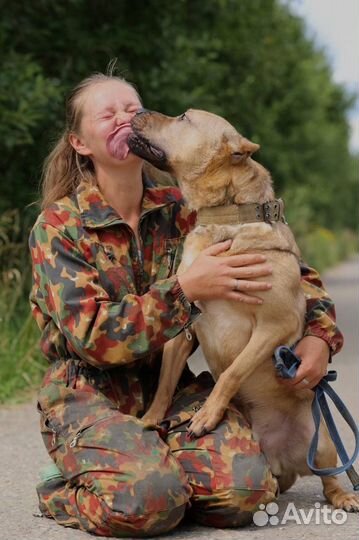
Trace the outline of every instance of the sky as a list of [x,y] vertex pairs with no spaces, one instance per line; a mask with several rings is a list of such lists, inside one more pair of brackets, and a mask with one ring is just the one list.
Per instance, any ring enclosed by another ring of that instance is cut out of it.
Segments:
[[[302,16],[306,21],[310,37],[314,36],[317,43],[325,49],[333,70],[333,77],[335,81],[342,83],[359,96],[359,0],[289,0],[289,4],[294,12]],[[359,151],[359,98],[351,112],[349,119],[351,127],[351,139],[350,143],[352,150]]]

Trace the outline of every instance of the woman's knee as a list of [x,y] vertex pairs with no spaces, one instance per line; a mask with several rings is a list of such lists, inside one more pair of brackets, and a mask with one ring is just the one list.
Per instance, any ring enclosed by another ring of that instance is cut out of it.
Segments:
[[221,528],[246,526],[252,523],[253,514],[261,504],[266,504],[272,501],[276,498],[276,492],[269,490],[252,490],[248,489],[244,490],[229,489],[227,490],[221,490],[205,497],[195,497],[193,503],[191,510],[191,515],[194,520],[206,526]]
[[265,504],[275,499],[278,489],[277,481],[272,475],[267,461],[260,448],[259,444],[246,420],[238,410],[232,408],[227,410],[226,414],[216,429],[192,442],[190,451],[188,451],[184,430],[179,430],[169,434],[168,442],[172,450],[176,450],[176,457],[182,465],[188,476],[193,490],[191,513],[195,520],[206,525],[218,527],[237,527],[251,522],[253,513],[257,510],[260,504]]
[[197,490],[192,498],[193,505],[191,511],[194,519],[204,525],[223,528],[226,527],[238,527],[247,525],[251,523],[253,514],[258,509],[261,504],[266,504],[274,500],[278,493],[278,484],[276,478],[272,476],[268,465],[259,459],[254,470],[247,469],[247,475],[241,474],[240,478],[233,473],[232,482],[228,486],[222,485],[205,493]]
[[101,479],[102,487],[97,490],[102,514],[99,521],[100,528],[108,527],[110,535],[117,536],[151,536],[167,532],[174,528],[182,519],[191,494],[191,489],[187,482],[183,481],[182,475],[176,474],[172,471],[156,471],[132,482],[118,484],[110,479]]
[[62,526],[77,528],[101,536],[108,536],[125,537],[132,536],[139,537],[152,536],[170,531],[180,522],[184,515],[191,493],[191,489],[187,482],[183,482],[182,474],[176,474],[172,471],[160,471],[156,474],[149,474],[140,479],[134,480],[128,472],[128,482],[120,481],[115,474],[92,471],[81,475],[75,484],[66,480],[62,477],[51,479],[41,483],[37,487],[40,509],[45,516],[54,518]]

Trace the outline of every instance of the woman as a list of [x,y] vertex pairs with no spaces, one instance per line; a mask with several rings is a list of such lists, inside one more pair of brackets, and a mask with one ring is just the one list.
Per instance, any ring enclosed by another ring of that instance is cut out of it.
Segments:
[[[249,303],[262,303],[255,293],[271,287],[264,279],[272,273],[264,257],[257,255],[215,257],[228,249],[229,243],[223,242],[204,251],[184,275],[176,276],[183,240],[193,225],[195,216],[185,208],[179,191],[173,187],[153,188],[143,174],[143,161],[129,151],[127,144],[131,118],[142,106],[135,89],[123,79],[97,74],[81,82],[69,98],[66,130],[46,162],[43,185],[43,209],[30,234],[30,246],[33,264],[33,287],[30,300],[33,314],[42,332],[41,347],[50,364],[39,393],[38,406],[44,443],[60,471],[37,486],[41,512],[61,524],[104,536],[145,536],[163,533],[176,526],[188,509],[196,521],[207,525],[225,527],[247,524],[259,504],[271,501],[276,496],[277,484],[244,418],[234,407],[229,408],[216,430],[194,441],[186,438],[186,424],[210,391],[213,383],[208,373],[196,377],[187,369],[182,376],[177,393],[163,423],[159,426],[146,427],[140,419],[148,408],[157,386],[163,345],[195,320],[199,313],[192,302],[196,300],[226,298]],[[303,284],[308,300],[308,318],[305,335],[296,348],[303,361],[297,376],[291,383],[298,388],[314,386],[326,371],[329,355],[341,347],[341,336],[335,325],[334,308],[315,273],[303,267]],[[238,278],[241,282],[241,292],[233,290]]]

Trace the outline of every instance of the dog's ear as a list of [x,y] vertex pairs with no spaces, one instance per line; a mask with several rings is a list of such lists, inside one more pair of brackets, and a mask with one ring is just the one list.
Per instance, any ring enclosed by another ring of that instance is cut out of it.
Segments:
[[257,144],[252,142],[244,137],[241,137],[239,142],[238,149],[231,154],[232,164],[236,164],[242,162],[250,156],[261,147]]

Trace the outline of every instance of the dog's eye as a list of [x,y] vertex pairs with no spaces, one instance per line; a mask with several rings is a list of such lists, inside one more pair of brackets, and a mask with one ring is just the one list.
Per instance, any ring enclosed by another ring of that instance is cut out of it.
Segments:
[[183,113],[179,118],[180,120],[184,120],[188,117],[186,117],[186,113]]
[[239,164],[244,162],[245,160],[249,155],[248,153],[244,153],[240,152],[236,151],[238,152],[233,152],[231,155],[231,161],[233,165]]

